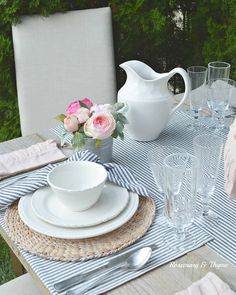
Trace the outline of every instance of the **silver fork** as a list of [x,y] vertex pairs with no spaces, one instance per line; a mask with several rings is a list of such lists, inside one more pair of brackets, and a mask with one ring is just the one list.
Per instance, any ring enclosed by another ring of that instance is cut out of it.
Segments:
[[97,273],[115,266],[117,266],[122,263],[127,257],[139,249],[145,247],[149,247],[153,250],[157,249],[159,245],[155,244],[150,244],[152,245],[145,245],[137,248],[133,250],[131,250],[119,255],[118,257],[115,257],[109,261],[109,262],[104,265],[92,270],[88,272],[78,274],[69,278],[54,284],[54,287],[57,292],[62,292],[68,289],[81,283],[89,280],[93,278]]

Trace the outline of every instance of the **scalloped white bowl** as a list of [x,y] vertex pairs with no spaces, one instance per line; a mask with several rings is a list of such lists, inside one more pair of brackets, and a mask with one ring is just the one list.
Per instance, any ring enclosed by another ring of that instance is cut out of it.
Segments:
[[93,162],[87,161],[76,161],[72,162],[67,162],[60,165],[56,167],[48,174],[47,179],[49,185],[54,193],[54,197],[62,204],[68,209],[72,211],[83,211],[91,207],[96,203],[100,196],[107,178],[107,172],[105,168],[101,165]]

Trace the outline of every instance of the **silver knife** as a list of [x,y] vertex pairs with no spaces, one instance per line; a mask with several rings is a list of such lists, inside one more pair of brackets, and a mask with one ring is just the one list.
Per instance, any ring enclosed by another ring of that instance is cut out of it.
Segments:
[[136,249],[128,251],[123,254],[122,254],[117,257],[115,257],[105,264],[100,267],[97,268],[85,273],[81,273],[69,278],[54,284],[54,287],[57,292],[62,292],[74,286],[92,278],[97,272],[100,272],[114,266],[116,266],[122,263],[128,256],[136,251],[141,248],[146,247],[151,247],[152,251],[158,248],[157,244],[152,244],[150,245],[145,245]]

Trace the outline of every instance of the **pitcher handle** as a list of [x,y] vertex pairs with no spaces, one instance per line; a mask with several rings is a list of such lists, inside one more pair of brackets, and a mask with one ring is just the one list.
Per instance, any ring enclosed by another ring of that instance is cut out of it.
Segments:
[[187,73],[184,69],[178,67],[176,68],[175,68],[169,73],[171,78],[174,74],[178,74],[177,73],[181,75],[184,81],[185,85],[185,90],[183,98],[180,101],[171,111],[170,114],[171,117],[177,109],[181,106],[188,96],[190,92],[190,79]]

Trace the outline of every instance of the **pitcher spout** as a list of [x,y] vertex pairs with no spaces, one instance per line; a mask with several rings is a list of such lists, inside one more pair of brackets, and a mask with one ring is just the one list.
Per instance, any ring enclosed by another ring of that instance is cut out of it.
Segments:
[[152,69],[151,67],[144,63],[140,61],[136,60],[131,60],[120,64],[120,66],[123,70],[124,69],[127,75],[127,79],[130,76],[137,79],[146,80],[154,80],[160,77],[163,74],[159,74]]

